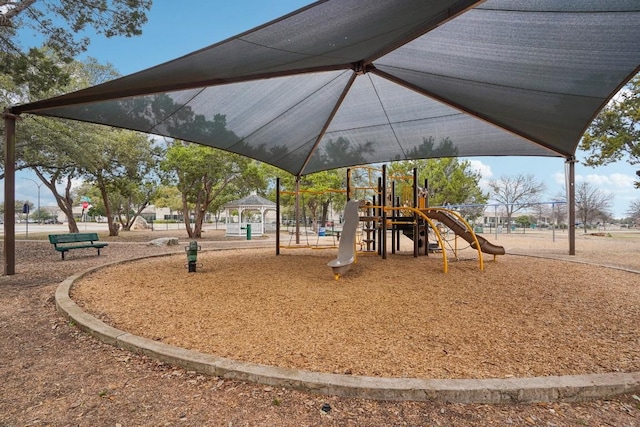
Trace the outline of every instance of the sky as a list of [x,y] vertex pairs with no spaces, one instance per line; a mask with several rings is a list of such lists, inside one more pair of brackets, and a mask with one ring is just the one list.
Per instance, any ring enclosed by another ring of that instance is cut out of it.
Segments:
[[[193,0],[176,3],[166,0],[154,0],[141,36],[129,38],[115,38],[107,39],[99,35],[87,34],[92,40],[88,50],[82,57],[92,57],[103,63],[110,63],[124,76],[182,56],[256,27],[309,4],[307,0],[237,0],[233,2],[204,0]],[[468,159],[472,168],[482,174],[481,186],[488,191],[487,180],[520,174],[531,174],[546,185],[547,190],[543,199],[548,202],[555,196],[563,192],[565,187],[565,166],[563,158],[507,157],[480,157]],[[615,218],[625,217],[631,203],[640,199],[640,190],[634,189],[635,169],[624,160],[605,167],[591,168],[579,163],[586,155],[579,151],[576,156],[579,162],[576,166],[576,183],[587,181],[604,192],[613,194],[612,213]],[[38,178],[26,172],[18,172],[16,176],[16,200],[30,200],[37,209]],[[40,191],[40,203],[42,207],[55,205],[55,200],[47,188],[42,185]],[[33,40],[24,35],[23,46],[33,45]]]

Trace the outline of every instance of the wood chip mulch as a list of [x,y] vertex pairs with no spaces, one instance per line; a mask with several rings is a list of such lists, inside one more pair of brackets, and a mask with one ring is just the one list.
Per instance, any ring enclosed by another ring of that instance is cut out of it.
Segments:
[[194,273],[186,272],[184,255],[124,264],[97,272],[83,279],[74,289],[73,298],[91,312],[117,328],[166,343],[234,359],[270,365],[334,373],[385,377],[462,378],[518,377],[640,371],[640,288],[637,274],[576,263],[511,256],[500,257],[497,263],[487,261],[483,272],[475,258],[450,263],[448,274],[444,274],[440,255],[416,258],[406,255],[394,255],[386,260],[362,255],[352,269],[336,282],[327,263],[335,254],[307,249],[275,256],[272,250],[240,250],[201,253],[197,261],[203,265]]

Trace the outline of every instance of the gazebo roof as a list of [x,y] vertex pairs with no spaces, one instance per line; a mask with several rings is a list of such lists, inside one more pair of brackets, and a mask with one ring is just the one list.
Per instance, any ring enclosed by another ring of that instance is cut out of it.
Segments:
[[256,194],[252,194],[232,202],[227,203],[223,206],[225,209],[242,208],[250,207],[259,208],[275,208],[277,204],[273,202]]

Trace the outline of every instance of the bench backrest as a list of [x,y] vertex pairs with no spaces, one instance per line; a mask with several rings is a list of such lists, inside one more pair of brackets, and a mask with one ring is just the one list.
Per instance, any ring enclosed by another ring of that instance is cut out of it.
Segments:
[[51,234],[48,236],[51,244],[68,243],[98,241],[99,238],[97,233],[69,233],[65,234]]

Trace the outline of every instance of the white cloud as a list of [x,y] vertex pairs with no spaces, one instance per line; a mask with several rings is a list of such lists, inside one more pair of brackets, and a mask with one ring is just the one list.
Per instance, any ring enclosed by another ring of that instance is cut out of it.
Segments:
[[563,189],[566,185],[566,178],[564,173],[560,172],[556,172],[553,176],[553,179],[555,183],[563,187]]
[[613,173],[608,175],[596,174],[589,174],[584,176],[580,175],[576,175],[576,182],[586,182],[610,191],[624,191],[633,189],[634,178],[630,175],[619,173]]
[[623,189],[634,189],[634,184],[635,178],[629,175],[625,174],[618,173],[614,173],[610,175],[610,179],[613,185],[618,188]]
[[469,168],[471,171],[480,173],[481,178],[479,182],[479,187],[485,191],[489,189],[488,185],[488,181],[493,177],[493,172],[490,165],[485,164],[479,160],[468,160],[469,164]]
[[483,179],[489,179],[494,176],[492,171],[491,166],[485,164],[479,160],[468,160],[470,167],[472,171],[480,173]]
[[575,181],[579,182],[583,181],[598,187],[610,185],[610,180],[607,175],[595,174],[589,174],[585,176],[577,176]]

